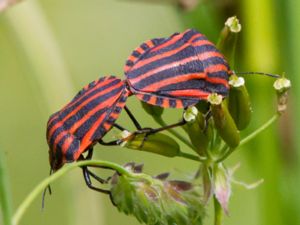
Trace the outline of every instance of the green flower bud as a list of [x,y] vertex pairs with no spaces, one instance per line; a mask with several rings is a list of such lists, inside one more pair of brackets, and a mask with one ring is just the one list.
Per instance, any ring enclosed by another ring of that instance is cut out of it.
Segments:
[[241,30],[241,25],[238,20],[236,16],[235,16],[228,18],[222,31],[221,32],[219,40],[217,46],[219,50],[223,53],[225,57],[229,62],[229,63],[233,69],[234,65],[234,57],[236,46],[238,34]]
[[202,113],[198,112],[197,108],[196,107],[192,107],[192,111],[194,112],[193,117],[190,115],[186,115],[186,111],[184,114],[185,121],[189,121],[186,119],[191,119],[191,122],[189,122],[183,126],[183,128],[186,132],[190,138],[191,142],[195,147],[195,151],[201,156],[205,156],[207,148],[212,137],[212,129],[211,124],[205,124],[209,122],[207,121],[206,121],[205,117]]
[[283,77],[282,78],[278,78],[274,83],[274,85],[273,85],[277,93],[277,109],[278,113],[282,114],[286,109],[287,108],[288,94],[288,90],[290,89],[291,85],[291,81]]
[[211,104],[211,110],[215,126],[218,132],[218,133],[227,144],[232,148],[233,148],[237,147],[240,141],[240,135],[235,123],[228,110],[225,104],[222,100],[222,96],[217,94],[213,94],[209,95],[208,100]]
[[155,119],[155,117],[161,117],[161,116],[163,113],[164,109],[161,107],[153,105],[148,104],[142,101],[141,102],[142,106],[145,111]]
[[137,220],[148,225],[192,224],[197,224],[201,225],[204,215],[203,210],[203,206],[200,200],[200,189],[185,181],[171,180],[161,180],[142,173],[134,174],[134,164],[128,164],[127,169],[131,172],[132,176],[121,175],[115,174],[112,179],[111,196],[112,201],[118,209],[118,210],[127,214],[135,216]]
[[252,111],[249,94],[245,86],[245,82],[243,78],[242,77],[238,77],[235,75],[231,75],[229,83],[231,87],[229,91],[228,104],[228,108],[231,115],[234,120],[238,130],[242,130],[246,128],[250,122],[251,118]]
[[144,134],[138,134],[131,137],[126,142],[124,146],[131,149],[143,151],[150,152],[162,155],[169,157],[174,157],[178,155],[180,151],[180,147],[176,141],[172,138],[167,135],[160,133],[156,133],[147,136]]
[[183,117],[186,122],[191,122],[195,121],[196,117],[198,113],[198,109],[196,107],[192,106],[193,107],[190,107],[184,112]]
[[228,18],[226,22],[225,23],[225,27],[226,27],[231,31],[229,32],[235,33],[239,33],[241,31],[241,27],[242,28],[240,23],[239,22],[238,18],[235,16]]

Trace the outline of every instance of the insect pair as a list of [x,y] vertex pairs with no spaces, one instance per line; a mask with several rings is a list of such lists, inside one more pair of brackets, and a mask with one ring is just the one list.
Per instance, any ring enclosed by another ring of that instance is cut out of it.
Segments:
[[[113,127],[124,130],[116,121],[123,107],[135,125],[137,131],[133,134],[140,133],[151,134],[166,129],[184,124],[184,120],[169,126],[156,129],[143,129],[134,117],[125,104],[127,97],[134,95],[140,100],[149,104],[167,108],[186,108],[196,104],[200,101],[206,100],[209,94],[216,93],[226,97],[229,90],[228,77],[233,73],[223,56],[216,48],[204,35],[193,29],[189,29],[182,33],[176,33],[167,38],[157,38],[145,42],[133,51],[126,62],[124,70],[126,77],[123,81],[113,76],[106,76],[92,82],[86,86],[64,107],[50,117],[47,126],[47,140],[49,147],[49,157],[51,169],[51,173],[59,169],[67,162],[88,159],[92,158],[93,146],[98,143],[105,145],[121,144],[122,140],[117,140],[106,143],[101,139]],[[105,181],[91,172],[87,167],[82,167],[86,183],[90,188],[103,192],[103,190],[92,186],[90,176],[101,182]],[[83,153],[88,151],[88,155],[84,158]]]

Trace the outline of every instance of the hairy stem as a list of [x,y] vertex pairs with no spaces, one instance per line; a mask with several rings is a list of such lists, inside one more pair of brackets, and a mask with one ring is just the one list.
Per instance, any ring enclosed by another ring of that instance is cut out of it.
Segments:
[[32,203],[48,185],[56,180],[68,172],[78,167],[88,165],[99,166],[103,166],[103,167],[112,169],[123,175],[132,176],[132,174],[123,167],[117,164],[110,162],[106,161],[90,160],[85,160],[87,161],[82,161],[73,163],[69,165],[67,165],[52,175],[45,179],[36,186],[19,206],[16,211],[13,217],[13,225],[17,225],[26,211]]
[[0,151],[0,200],[0,205],[1,205],[3,221],[5,225],[11,225],[12,223],[11,219],[12,211],[12,202],[7,173],[5,160],[4,159],[4,155],[2,151]]

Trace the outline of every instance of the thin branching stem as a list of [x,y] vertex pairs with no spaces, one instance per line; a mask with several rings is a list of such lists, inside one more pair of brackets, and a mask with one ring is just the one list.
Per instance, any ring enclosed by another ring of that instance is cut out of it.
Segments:
[[[190,142],[189,140],[184,137],[176,131],[173,129],[168,129],[167,131],[170,133],[182,142],[189,147],[189,148],[194,149],[194,147]],[[155,120],[158,124],[162,126],[162,127],[167,126],[167,125],[163,119],[161,118],[163,117],[156,117]]]
[[99,166],[103,166],[103,167],[112,169],[123,175],[132,176],[132,174],[127,170],[123,167],[117,164],[111,162],[105,161],[91,160],[87,160],[85,161],[81,161],[70,164],[65,166],[61,169],[56,172],[52,175],[45,179],[36,186],[27,196],[24,201],[20,204],[15,213],[13,217],[13,225],[18,225],[22,217],[31,204],[42,192],[48,185],[56,180],[68,172],[78,167],[88,165]]
[[199,156],[198,156],[191,154],[180,151],[178,155],[176,156],[192,160],[194,161],[203,162],[207,160],[207,158]]
[[[244,138],[241,141],[238,147],[240,147],[247,143],[253,139],[259,134],[269,127],[271,125],[279,118],[280,114],[277,113],[274,115],[266,122],[260,127]],[[224,155],[217,160],[216,159],[216,163],[222,162],[223,161],[237,149],[238,148],[230,148],[228,147]]]
[[215,196],[213,197],[214,201],[214,225],[221,225],[222,223],[222,217],[223,213],[222,208],[219,202]]

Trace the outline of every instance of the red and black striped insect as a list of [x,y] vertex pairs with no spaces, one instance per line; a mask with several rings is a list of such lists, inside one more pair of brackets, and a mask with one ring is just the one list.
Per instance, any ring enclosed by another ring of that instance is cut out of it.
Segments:
[[[125,83],[119,79],[113,76],[107,76],[94,81],[87,85],[64,107],[49,118],[47,125],[47,140],[49,147],[49,158],[51,169],[51,173],[62,167],[65,163],[80,160],[92,158],[93,146],[98,143],[105,145],[114,145],[119,144],[120,140],[113,141],[106,143],[102,140],[103,136],[113,127],[124,130],[121,126],[115,123],[123,108],[124,108],[139,130],[141,128],[125,105],[125,102],[129,93],[125,87]],[[87,185],[92,189],[107,193],[109,192],[92,186],[90,176],[103,183],[103,179],[98,177],[86,168],[88,167],[83,167],[83,173]],[[82,154],[88,150],[88,154],[85,159]]]
[[133,51],[129,57],[124,68],[127,82],[130,92],[137,96],[140,100],[152,105],[156,105],[165,108],[185,108],[189,106],[194,105],[201,100],[206,100],[209,94],[213,93],[217,93],[225,97],[227,96],[229,88],[228,80],[232,72],[222,54],[218,51],[213,43],[207,40],[204,35],[193,29],[189,29],[182,33],[176,33],[168,38],[163,38],[153,39],[145,42]]

